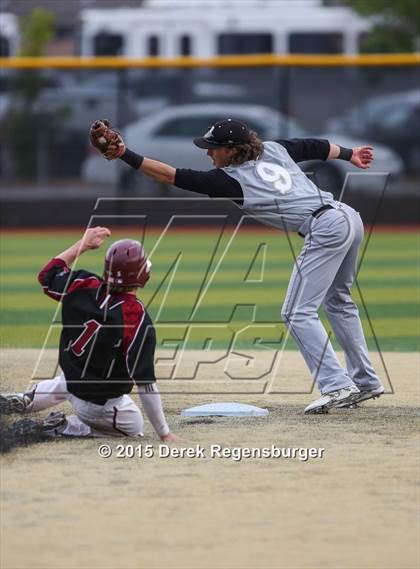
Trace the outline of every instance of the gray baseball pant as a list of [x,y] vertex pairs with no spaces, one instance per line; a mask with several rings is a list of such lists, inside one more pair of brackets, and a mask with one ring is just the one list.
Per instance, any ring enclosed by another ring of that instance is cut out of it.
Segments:
[[[295,340],[322,394],[356,384],[362,390],[369,390],[377,387],[381,384],[371,364],[357,306],[351,298],[350,290],[356,275],[358,250],[363,238],[364,230],[360,215],[348,205],[337,203],[335,208],[322,213],[319,218],[310,217],[300,230],[305,236],[304,246],[295,264],[282,310],[282,317],[290,333]],[[327,333],[318,316],[318,310],[322,304],[337,340],[345,353],[347,370],[341,366],[333,349]]]

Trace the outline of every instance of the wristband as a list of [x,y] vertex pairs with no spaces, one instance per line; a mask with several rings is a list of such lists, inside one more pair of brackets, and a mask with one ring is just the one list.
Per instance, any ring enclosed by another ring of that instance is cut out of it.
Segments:
[[127,148],[125,152],[120,158],[120,159],[135,169],[138,170],[141,166],[144,160],[144,156],[142,156],[128,149]]
[[354,150],[339,146],[340,150],[338,157],[338,159],[347,160],[345,161],[350,161],[353,155],[353,151]]

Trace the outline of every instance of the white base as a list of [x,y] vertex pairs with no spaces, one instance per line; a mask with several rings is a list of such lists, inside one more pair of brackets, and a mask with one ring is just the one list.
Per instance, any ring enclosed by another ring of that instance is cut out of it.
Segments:
[[183,417],[206,417],[213,416],[236,417],[242,417],[265,416],[269,414],[268,410],[254,406],[245,404],[224,402],[226,403],[215,403],[202,405],[182,410],[181,415]]

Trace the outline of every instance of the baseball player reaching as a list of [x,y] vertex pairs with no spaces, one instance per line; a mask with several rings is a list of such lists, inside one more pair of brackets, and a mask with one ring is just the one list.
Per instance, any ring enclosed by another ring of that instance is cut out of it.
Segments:
[[[306,177],[297,165],[299,161],[337,159],[348,160],[358,168],[367,169],[373,159],[373,148],[369,146],[347,149],[322,139],[294,139],[263,142],[244,124],[232,118],[215,123],[202,137],[194,139],[194,144],[200,148],[205,149],[214,166],[211,171],[196,171],[188,169],[177,169],[169,165],[140,155],[126,148],[121,135],[109,127],[108,121],[97,121],[91,126],[90,137],[92,144],[109,160],[119,158],[132,167],[160,182],[213,197],[226,197],[231,199],[247,214],[266,224],[287,231],[296,231],[304,240],[302,250],[295,263],[281,313],[284,322],[296,342],[321,393],[321,397],[306,407],[305,413],[323,413],[334,407],[350,407],[357,403],[378,397],[383,393],[384,389],[371,364],[357,307],[351,297],[350,290],[356,275],[357,258],[364,231],[360,215],[348,205],[335,201],[332,194],[322,191]],[[322,305],[337,339],[345,353],[346,369],[341,366],[318,315],[318,310]]]
[[82,269],[74,271],[69,269],[79,255],[91,249],[97,249],[110,234],[110,230],[104,227],[95,227],[87,230],[82,239],[52,259],[39,273],[38,279],[46,295],[62,303],[62,317],[63,327],[60,340],[59,361],[62,373],[53,379],[41,381],[28,393],[0,395],[0,406],[4,412],[37,412],[68,401],[73,406],[74,414],[66,417],[63,412],[53,412],[42,423],[27,418],[16,427],[30,434],[31,429],[47,436],[61,435],[74,436],[143,436],[143,415],[129,394],[136,384],[144,411],[162,441],[179,440],[170,431],[163,411],[154,371],[155,331],[150,317],[135,293],[149,281],[151,265],[141,243],[128,239],[117,241],[110,246],[105,256],[103,278]]

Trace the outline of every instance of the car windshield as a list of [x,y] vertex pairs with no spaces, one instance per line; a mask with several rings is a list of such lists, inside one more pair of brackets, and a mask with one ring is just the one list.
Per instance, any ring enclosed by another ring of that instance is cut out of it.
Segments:
[[301,127],[295,119],[276,115],[271,116],[272,120],[266,122],[264,132],[264,138],[268,139],[285,138],[304,138],[309,136],[308,131]]
[[406,117],[415,105],[415,101],[392,99],[386,99],[375,99],[368,101],[364,104],[351,110],[348,115],[350,120],[361,120],[368,121],[371,123],[382,122],[386,121],[388,116],[392,115],[393,119],[390,119],[394,122],[399,122],[398,118],[403,116]]
[[172,117],[160,123],[154,132],[154,136],[186,137],[191,138],[202,135],[215,123],[226,118],[232,117],[247,124],[248,128],[256,132],[260,138],[267,140],[271,139],[295,137],[304,138],[308,134],[298,124],[294,119],[287,119],[272,112],[258,115],[235,113],[235,115],[224,116],[216,113],[205,115],[196,115]]

